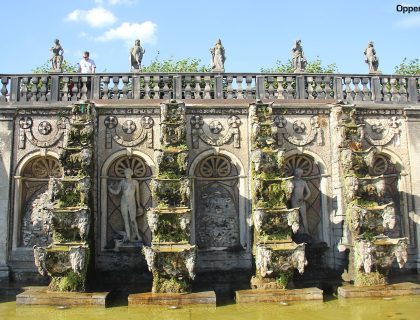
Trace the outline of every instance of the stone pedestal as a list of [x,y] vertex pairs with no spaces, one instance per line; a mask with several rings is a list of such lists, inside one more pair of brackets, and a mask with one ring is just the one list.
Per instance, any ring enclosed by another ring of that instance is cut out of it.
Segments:
[[365,286],[358,287],[349,285],[349,286],[338,287],[338,296],[341,298],[350,298],[373,297],[390,297],[395,296],[416,295],[420,295],[420,285],[412,283],[406,282],[404,283],[395,284],[389,285]]
[[214,291],[205,291],[207,292],[189,293],[186,294],[182,293],[148,293],[130,294],[128,297],[128,306],[133,307],[145,305],[182,306],[188,305],[192,306],[197,305],[203,305],[216,307],[216,296]]
[[109,292],[94,292],[90,293],[72,292],[56,292],[48,291],[46,287],[33,287],[35,288],[30,288],[21,293],[16,296],[16,305],[32,305],[55,306],[78,306],[101,307],[106,307],[106,302]]
[[271,302],[294,301],[300,301],[317,300],[321,302],[323,301],[323,290],[316,288],[306,288],[302,289],[289,289],[260,290],[256,289],[235,291],[235,297],[236,303],[250,303]]

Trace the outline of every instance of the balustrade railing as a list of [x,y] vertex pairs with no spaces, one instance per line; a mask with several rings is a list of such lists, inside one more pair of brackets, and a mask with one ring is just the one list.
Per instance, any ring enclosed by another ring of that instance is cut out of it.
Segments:
[[162,73],[78,74],[52,73],[44,74],[0,75],[1,84],[0,91],[0,103],[9,103],[18,102],[23,103],[44,102],[74,101],[91,99],[98,100],[113,100],[146,99],[160,100],[169,99],[192,99],[199,100],[222,99],[247,99],[294,100],[298,99],[315,100],[340,99],[351,103],[376,101],[400,103],[409,102],[419,102],[420,88],[419,77],[387,75],[322,74],[291,74],[257,73]]

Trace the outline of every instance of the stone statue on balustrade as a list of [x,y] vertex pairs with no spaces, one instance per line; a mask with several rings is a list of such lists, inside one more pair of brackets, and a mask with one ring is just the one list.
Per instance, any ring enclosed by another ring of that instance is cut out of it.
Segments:
[[365,62],[368,64],[369,68],[369,73],[372,74],[379,74],[380,72],[378,69],[379,64],[379,60],[376,55],[376,51],[375,51],[373,42],[371,41],[370,41],[367,48],[366,48],[364,52],[365,58]]
[[140,42],[141,41],[137,39],[135,42],[134,46],[130,49],[129,60],[131,67],[131,71],[136,72],[142,71],[141,70],[141,64],[143,56],[145,52],[145,50],[141,47]]
[[212,55],[212,63],[211,61],[212,72],[223,72],[225,71],[224,67],[224,63],[226,59],[225,56],[225,50],[221,43],[221,39],[218,39],[214,47],[210,49],[210,51]]
[[63,56],[64,51],[59,41],[59,39],[55,39],[54,43],[50,50],[51,52],[51,56],[50,60],[51,64],[51,70],[54,72],[61,72],[62,70]]
[[291,204],[292,208],[299,208],[299,212],[301,221],[303,228],[303,233],[309,234],[308,224],[307,220],[306,211],[306,202],[309,198],[311,196],[311,192],[306,182],[301,178],[304,171],[300,168],[296,168],[294,172],[294,177],[292,181],[293,183],[293,189],[291,199]]
[[132,178],[133,172],[131,168],[126,168],[124,171],[125,178],[121,181],[115,189],[110,184],[108,187],[109,192],[114,195],[119,195],[121,192],[120,210],[124,221],[125,231],[124,241],[141,241],[142,239],[139,232],[139,227],[137,221],[137,217],[144,214],[141,209],[140,198],[140,189],[138,181],[137,181]]
[[301,40],[296,40],[294,47],[292,49],[292,62],[294,70],[294,73],[300,73],[305,72],[307,61],[304,56],[303,49],[301,45]]

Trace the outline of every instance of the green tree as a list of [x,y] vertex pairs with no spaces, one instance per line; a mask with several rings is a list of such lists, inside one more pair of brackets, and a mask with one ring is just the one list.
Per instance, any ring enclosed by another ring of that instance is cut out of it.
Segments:
[[[68,60],[64,59],[62,65],[62,69],[64,73],[75,73],[77,70],[77,64],[71,64]],[[41,73],[47,73],[51,71],[51,64],[49,60],[42,65],[35,68],[31,70],[33,74],[34,73],[38,74]]]
[[181,59],[179,60],[175,60],[171,58],[166,60],[159,60],[158,54],[153,61],[147,66],[143,66],[142,69],[143,72],[203,72],[210,72],[211,70],[210,66],[200,65],[201,61],[200,59],[188,58]]
[[[321,60],[318,56],[314,61],[308,61],[306,66],[305,73],[338,73],[338,69],[335,63],[329,64],[327,66],[323,66]],[[289,58],[288,62],[284,63],[278,59],[276,62],[276,67],[261,68],[261,72],[268,73],[293,73],[294,69],[292,62]]]
[[420,64],[419,59],[408,60],[407,58],[404,58],[402,62],[397,66],[395,68],[395,74],[400,75],[420,75]]

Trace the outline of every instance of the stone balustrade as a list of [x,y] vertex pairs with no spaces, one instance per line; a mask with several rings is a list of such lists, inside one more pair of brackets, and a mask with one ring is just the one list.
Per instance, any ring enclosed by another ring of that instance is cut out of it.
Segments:
[[223,99],[245,99],[294,100],[298,99],[312,100],[340,99],[350,103],[364,101],[404,103],[404,102],[415,103],[419,101],[419,77],[388,75],[323,74],[291,74],[257,73],[128,73],[112,74],[108,73],[82,74],[50,73],[52,74],[0,74],[1,83],[0,94],[0,103],[17,103],[73,101],[92,99],[98,100],[161,99],[191,99],[200,100]]

